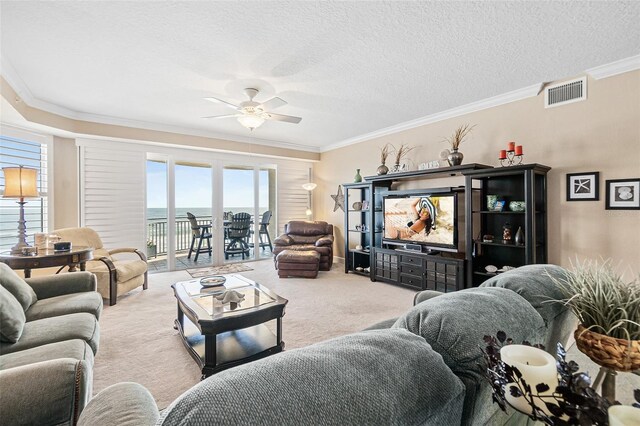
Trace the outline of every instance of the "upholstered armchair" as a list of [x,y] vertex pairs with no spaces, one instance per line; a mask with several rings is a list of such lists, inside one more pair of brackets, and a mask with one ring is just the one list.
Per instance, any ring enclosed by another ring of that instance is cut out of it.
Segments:
[[[94,260],[87,262],[86,270],[95,274],[97,278],[97,291],[105,298],[109,300],[109,305],[115,305],[117,297],[141,286],[146,290],[148,285],[148,268],[146,255],[136,248],[119,248],[109,250],[105,248],[98,234],[92,228],[66,228],[53,231],[53,233],[59,235],[63,241],[70,241],[73,245],[94,247]],[[128,253],[137,255],[140,259],[126,259],[121,256],[114,256]]]
[[334,240],[333,231],[333,225],[323,221],[291,221],[284,226],[284,234],[280,235],[274,242],[274,247],[273,252],[275,261],[278,254],[284,250],[316,250],[320,255],[319,270],[326,271],[331,269],[333,258],[333,244]]

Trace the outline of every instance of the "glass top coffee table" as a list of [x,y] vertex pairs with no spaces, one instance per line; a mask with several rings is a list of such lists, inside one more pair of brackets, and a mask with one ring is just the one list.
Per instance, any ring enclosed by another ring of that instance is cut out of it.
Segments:
[[[186,348],[202,370],[203,379],[222,370],[259,359],[282,351],[285,345],[282,339],[282,319],[288,301],[261,285],[238,274],[225,275],[226,281],[222,286],[207,288],[202,287],[199,279],[179,282],[172,285],[177,302],[177,317],[175,324],[181,335]],[[224,303],[220,299],[227,290],[233,290],[245,297],[241,301]],[[275,335],[264,323],[276,320]]]

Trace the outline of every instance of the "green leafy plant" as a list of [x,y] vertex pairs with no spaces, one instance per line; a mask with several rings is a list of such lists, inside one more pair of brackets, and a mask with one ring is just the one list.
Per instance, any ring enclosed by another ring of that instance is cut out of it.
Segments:
[[622,278],[613,268],[610,260],[600,262],[594,261],[577,262],[573,265],[573,271],[568,271],[564,279],[560,280],[550,277],[561,289],[566,298],[556,301],[563,303],[569,307],[586,329],[615,338],[630,340],[640,340],[640,283],[637,278],[630,282],[624,282]]

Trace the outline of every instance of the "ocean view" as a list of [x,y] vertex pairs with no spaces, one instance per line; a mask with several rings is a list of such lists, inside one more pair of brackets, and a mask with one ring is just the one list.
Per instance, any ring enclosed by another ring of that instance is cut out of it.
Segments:
[[[203,208],[196,207],[192,208],[176,208],[176,218],[186,218],[188,211],[198,218],[211,217],[211,208]],[[167,208],[147,208],[147,220],[167,219]],[[233,213],[246,212],[253,214],[252,207],[225,207],[224,212],[232,211]],[[259,213],[261,214],[269,208],[267,207],[259,207]]]

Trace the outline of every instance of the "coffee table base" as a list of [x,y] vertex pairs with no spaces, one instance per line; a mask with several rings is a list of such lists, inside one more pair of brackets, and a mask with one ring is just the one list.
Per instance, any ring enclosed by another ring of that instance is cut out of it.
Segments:
[[[182,336],[182,340],[189,353],[202,370],[202,379],[226,369],[257,360],[284,351],[285,342],[279,341],[278,337],[264,324],[214,335],[202,335],[200,331],[186,316],[182,316],[183,325],[179,319],[175,319],[175,326]],[[280,329],[281,318],[277,318],[278,325],[277,329]]]

